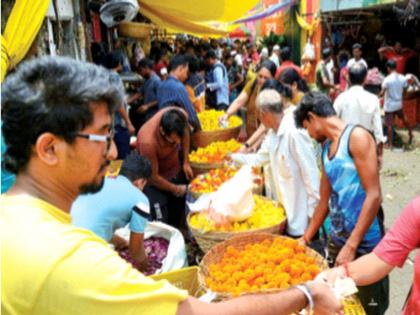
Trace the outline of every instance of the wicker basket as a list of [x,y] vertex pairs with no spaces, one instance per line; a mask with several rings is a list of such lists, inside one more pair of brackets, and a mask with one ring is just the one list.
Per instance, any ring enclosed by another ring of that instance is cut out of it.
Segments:
[[200,163],[190,162],[190,165],[193,171],[194,175],[195,176],[206,173],[213,169],[223,168],[225,167],[225,163],[224,162],[216,163]]
[[149,37],[151,32],[155,27],[153,25],[144,23],[127,22],[123,22],[119,24],[119,35],[125,37],[144,39]]
[[192,143],[194,148],[205,147],[210,144],[217,141],[226,141],[232,139],[237,139],[239,135],[242,126],[238,126],[233,128],[229,128],[213,131],[200,131],[193,134],[192,139]]
[[[252,193],[258,195],[263,195],[264,183],[258,185],[254,183],[253,190],[252,188]],[[202,195],[206,193],[196,192],[190,190],[190,195],[191,193],[192,198],[197,199]]]
[[245,235],[265,233],[272,234],[277,234],[279,235],[283,233],[286,227],[287,218],[281,222],[271,227],[252,230],[240,232],[221,232],[213,231],[204,233],[200,230],[193,227],[190,224],[191,213],[189,213],[187,219],[187,223],[190,230],[202,251],[206,253],[214,246],[217,244],[233,237]]
[[[273,240],[276,238],[286,238],[288,237],[264,233],[259,233],[257,234],[250,234],[238,236],[225,241],[214,246],[204,257],[200,264],[199,281],[202,287],[207,287],[205,280],[209,275],[208,267],[212,264],[221,261],[228,246],[232,246],[238,249],[243,249],[248,244],[259,243],[267,239]],[[305,254],[311,257],[315,258],[315,262],[320,268],[322,270],[328,269],[328,263],[324,258],[315,251],[305,246]],[[222,300],[232,298],[232,295],[227,293],[217,293],[217,298]],[[282,291],[282,289],[270,289],[266,290],[260,291],[257,293],[265,293]]]

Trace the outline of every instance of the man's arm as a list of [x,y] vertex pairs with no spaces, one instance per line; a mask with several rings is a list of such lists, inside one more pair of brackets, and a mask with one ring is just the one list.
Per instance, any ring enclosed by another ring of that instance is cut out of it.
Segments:
[[188,93],[185,87],[183,85],[183,89],[179,91],[179,96],[181,104],[188,115],[188,120],[191,125],[194,129],[194,131],[198,131],[201,130],[201,125],[198,118],[197,113],[194,108],[194,107],[189,98]]
[[190,137],[191,137],[190,133],[190,129],[188,125],[187,126],[184,131],[184,135],[182,139],[183,162],[183,170],[186,177],[189,180],[193,179],[194,175],[190,165],[189,157],[190,143]]
[[130,135],[132,135],[135,133],[135,129],[132,123],[126,110],[124,105],[122,103],[118,110],[117,110],[119,114],[120,114],[122,119],[126,122],[128,130]]
[[320,189],[320,199],[319,203],[315,209],[312,217],[308,227],[304,233],[303,239],[305,243],[309,243],[318,231],[325,220],[328,214],[329,210],[329,200],[331,193],[332,189],[323,165],[322,166],[322,171]]
[[128,246],[130,256],[137,262],[138,268],[139,270],[144,271],[147,269],[148,265],[148,258],[145,251],[144,244],[144,233],[139,233],[131,232],[130,234],[129,247]]
[[381,47],[378,49],[378,53],[381,55],[383,54],[394,50],[394,48],[390,46],[383,46],[385,47]]
[[221,88],[223,84],[223,76],[224,72],[221,66],[217,67],[215,67],[215,69],[213,71],[215,82],[207,84],[207,88],[211,90],[209,91],[214,91],[220,89],[222,89]]
[[263,166],[269,163],[270,161],[270,154],[269,156],[270,148],[270,143],[269,136],[266,136],[259,150],[255,153],[244,154],[242,153],[232,153],[231,157],[233,161],[238,163],[252,166],[256,167],[257,166]]
[[350,236],[347,240],[344,246],[340,251],[336,260],[336,264],[340,265],[354,260],[358,246],[363,239],[366,233],[376,217],[380,206],[381,198],[378,163],[378,159],[376,151],[376,144],[369,132],[362,128],[356,127],[351,134],[350,138],[349,151],[352,156],[363,187],[366,194],[358,220]]
[[140,146],[138,142],[137,146],[138,152],[142,155],[146,157],[150,160],[152,167],[152,174],[150,178],[149,182],[156,187],[161,190],[168,191],[174,194],[178,193],[178,186],[165,179],[165,178],[159,175],[159,170],[158,161],[155,149],[147,145]]
[[[241,297],[218,303],[206,303],[192,297],[188,298],[179,304],[176,315],[252,315],[256,314],[261,315],[287,315],[298,312],[307,305],[307,300],[304,294],[299,290],[294,287],[288,290],[273,294],[251,295]],[[332,293],[330,287],[325,284],[319,283],[310,283],[309,286],[312,292],[316,314],[337,314],[342,308],[341,304]]]
[[244,80],[243,75],[238,72],[236,75],[236,77],[237,81],[230,85],[230,90],[232,90],[239,86],[239,85],[243,83]]

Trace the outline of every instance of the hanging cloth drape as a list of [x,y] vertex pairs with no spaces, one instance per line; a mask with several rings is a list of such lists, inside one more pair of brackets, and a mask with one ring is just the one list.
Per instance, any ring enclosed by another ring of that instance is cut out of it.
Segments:
[[217,0],[207,1],[185,0],[139,0],[140,11],[143,15],[149,18],[153,23],[170,31],[177,32],[187,33],[200,36],[227,36],[229,30],[222,28],[217,28],[211,25],[229,23],[243,16],[257,4],[259,0]]
[[51,0],[16,0],[6,25],[4,33],[1,38],[1,81],[3,81],[8,70],[14,68],[25,56],[32,44],[41,27],[49,5]]

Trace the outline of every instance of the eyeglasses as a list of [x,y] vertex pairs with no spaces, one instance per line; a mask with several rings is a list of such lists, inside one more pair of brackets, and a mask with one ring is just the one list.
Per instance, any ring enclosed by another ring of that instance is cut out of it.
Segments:
[[112,129],[109,135],[88,134],[82,133],[76,133],[75,136],[87,139],[87,140],[95,142],[101,142],[106,143],[106,148],[104,154],[105,155],[107,155],[111,147],[111,145],[114,135],[114,130]]

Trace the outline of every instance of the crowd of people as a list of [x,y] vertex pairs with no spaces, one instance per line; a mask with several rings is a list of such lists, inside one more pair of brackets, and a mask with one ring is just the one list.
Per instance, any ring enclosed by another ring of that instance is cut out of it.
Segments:
[[[104,67],[60,57],[44,57],[22,64],[2,85],[2,131],[6,147],[3,155],[5,170],[15,174],[14,184],[2,198],[3,282],[2,304],[8,313],[55,314],[137,312],[153,314],[289,314],[309,306],[321,313],[334,314],[342,308],[329,286],[337,277],[352,277],[359,286],[359,297],[367,314],[384,314],[389,304],[389,282],[386,275],[396,266],[401,266],[409,253],[420,245],[420,198],[411,202],[390,231],[385,235],[379,174],[383,161],[383,147],[392,147],[394,117],[401,118],[408,128],[410,143],[413,135],[402,110],[404,93],[410,82],[404,75],[405,61],[416,53],[402,49],[400,44],[378,50],[386,59],[387,73],[377,94],[368,91],[365,85],[371,69],[362,57],[362,46],[356,42],[352,48],[353,57],[338,70],[330,48],[321,49],[322,58],[314,68],[316,85],[308,84],[303,69],[291,60],[292,52],[289,46],[257,47],[250,42],[194,41],[153,41],[149,56],[128,57],[117,40],[115,52],[105,55],[98,54],[94,61]],[[279,293],[238,298],[216,304],[201,302],[165,282],[156,282],[145,277],[122,260],[107,244],[112,243],[116,249],[127,247],[139,270],[144,271],[149,263],[143,245],[145,227],[149,220],[158,220],[177,228],[188,238],[186,222],[188,185],[194,176],[189,159],[191,137],[202,129],[197,114],[208,108],[225,111],[220,121],[221,126],[232,115],[245,115],[241,150],[229,157],[237,164],[264,167],[265,195],[283,203],[288,221],[286,234],[308,245],[319,237],[318,232],[329,217],[330,224],[326,246],[331,269],[320,275],[320,281],[312,282]],[[420,254],[417,254],[413,288],[404,308],[404,314],[420,313]],[[134,69],[145,81],[131,93],[127,93],[118,74]],[[107,166],[112,159],[123,159],[120,174],[115,178],[104,178]],[[115,230],[128,224],[131,232],[129,243],[114,234]],[[380,100],[383,96],[385,116],[382,120]],[[136,137],[135,143],[129,143],[132,136]]]

